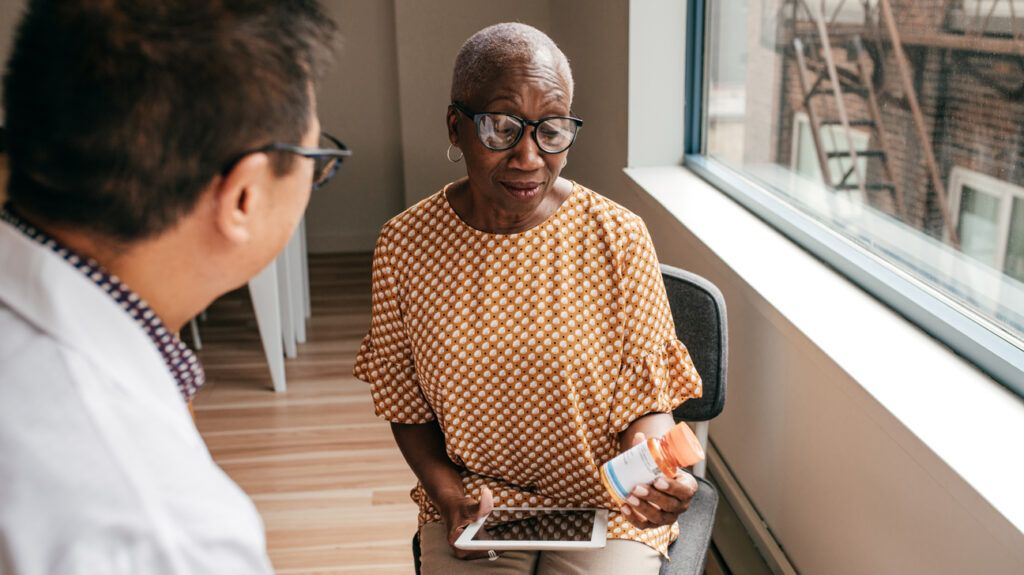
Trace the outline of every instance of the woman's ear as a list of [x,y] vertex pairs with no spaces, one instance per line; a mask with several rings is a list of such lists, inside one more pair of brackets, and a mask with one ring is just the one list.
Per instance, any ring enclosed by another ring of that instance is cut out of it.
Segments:
[[455,146],[459,146],[458,135],[458,128],[459,112],[453,106],[449,106],[446,117],[446,122],[450,143]]

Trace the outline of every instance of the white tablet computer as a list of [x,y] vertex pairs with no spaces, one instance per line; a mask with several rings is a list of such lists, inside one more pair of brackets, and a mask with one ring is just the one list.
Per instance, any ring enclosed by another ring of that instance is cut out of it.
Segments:
[[521,508],[499,507],[467,527],[455,543],[455,547],[468,550],[581,550],[600,548],[606,546],[607,524],[607,510],[591,508]]

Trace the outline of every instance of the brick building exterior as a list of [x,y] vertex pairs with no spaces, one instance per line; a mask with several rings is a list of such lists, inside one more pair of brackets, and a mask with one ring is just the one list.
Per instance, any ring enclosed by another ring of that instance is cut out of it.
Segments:
[[[950,28],[951,14],[946,8],[963,7],[962,0],[891,0],[893,13],[913,75],[913,83],[936,158],[947,204],[950,200],[949,180],[954,167],[964,168],[1024,187],[1024,42],[1018,42],[1008,54],[994,54],[977,48],[939,47],[928,38],[963,32]],[[904,195],[904,222],[941,239],[944,227],[938,196],[932,187],[913,120],[898,72],[896,57],[888,42],[877,40],[877,28],[847,24],[834,25],[833,45],[841,46],[858,31],[871,58],[871,74],[883,117],[883,125],[892,156],[889,164]],[[795,115],[802,110],[803,93],[798,78],[798,68],[792,49],[792,31],[787,37],[785,27],[792,23],[780,22],[777,51],[786,47],[776,86],[781,86],[776,122],[775,162],[791,165]],[[869,117],[863,98],[848,94],[844,99],[850,119]],[[895,214],[890,193],[883,191],[870,192],[869,201],[882,210]],[[816,98],[816,112],[820,117],[837,115],[833,98]],[[882,180],[879,161],[868,160],[869,181]],[[834,55],[838,63],[845,62],[845,51],[837,49]],[[984,35],[989,42],[1000,36]]]

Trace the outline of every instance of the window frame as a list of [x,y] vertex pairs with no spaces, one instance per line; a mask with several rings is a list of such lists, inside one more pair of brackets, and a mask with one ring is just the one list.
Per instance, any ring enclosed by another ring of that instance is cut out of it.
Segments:
[[[971,0],[965,0],[962,6],[953,10],[946,24],[949,29],[956,32],[978,34],[982,36],[1001,35],[1014,35],[1014,10],[1010,7],[1011,2],[1019,2],[1020,0]],[[1016,19],[1024,19],[1024,8],[1017,13]]]
[[688,0],[686,8],[684,110],[683,146],[685,166],[852,282],[964,358],[1019,397],[1024,398],[1024,351],[997,333],[998,329],[947,297],[914,279],[906,272],[868,252],[813,219],[743,174],[704,154],[707,131],[705,108],[707,97],[706,72],[707,68],[708,0]]
[[[969,187],[996,198],[999,202],[997,237],[996,241],[997,251],[995,258],[999,269],[1005,273],[1006,259],[1010,236],[1011,219],[1014,199],[1018,199],[1024,202],[1024,187],[960,166],[955,166],[951,172],[948,187],[950,213],[956,215],[956,227],[958,231],[962,229],[962,214],[960,210],[964,187]],[[945,235],[948,242],[948,231]]]
[[[800,110],[794,116],[791,152],[791,160],[790,169],[797,174],[813,178],[813,174],[801,174],[798,169],[800,153],[806,143],[803,138],[803,129],[807,127],[808,135],[813,128],[806,112]],[[870,134],[858,129],[851,128],[851,134],[854,139],[855,149],[859,152],[868,148],[870,144]],[[841,166],[838,173],[829,174],[830,181],[834,181],[842,177],[843,172],[848,166],[843,166],[843,159],[849,160],[849,158],[835,158],[830,160],[830,167],[833,161]],[[858,173],[867,173],[867,158],[860,157],[858,161],[861,167],[851,176],[850,183],[857,183]],[[828,141],[835,143],[835,133],[843,131],[840,126],[822,126],[822,131],[829,133]],[[820,166],[814,163],[815,169],[814,171],[823,182],[826,175],[820,173]],[[820,133],[819,137],[824,138],[825,133]],[[808,145],[814,145],[812,140]],[[832,150],[838,150],[838,146]]]

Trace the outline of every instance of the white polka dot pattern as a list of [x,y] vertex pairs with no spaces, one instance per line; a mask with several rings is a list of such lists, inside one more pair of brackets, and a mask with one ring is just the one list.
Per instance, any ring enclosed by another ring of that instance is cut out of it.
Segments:
[[[594,506],[617,509],[599,480],[599,466],[618,453],[618,434],[639,417],[652,412],[669,412],[688,398],[701,396],[701,382],[685,346],[677,340],[653,245],[642,220],[623,207],[576,184],[572,194],[546,222],[519,234],[495,235],[471,228],[452,210],[442,190],[386,223],[374,254],[372,322],[356,361],[355,376],[370,383],[376,414],[390,421],[413,424],[437,420],[445,435],[447,455],[466,470],[463,479],[469,494],[486,484],[494,491],[496,506]],[[664,552],[677,531],[666,528],[640,531],[613,510],[609,522],[609,537],[642,541]],[[412,494],[420,506],[420,523],[440,520],[437,511],[419,485]]]

